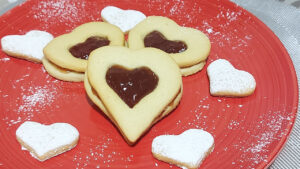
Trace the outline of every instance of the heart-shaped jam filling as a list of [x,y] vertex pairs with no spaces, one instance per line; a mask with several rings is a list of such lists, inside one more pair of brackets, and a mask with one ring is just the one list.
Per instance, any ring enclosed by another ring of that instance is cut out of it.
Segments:
[[144,39],[144,43],[145,47],[152,47],[157,48],[166,52],[167,53],[180,53],[185,51],[186,49],[187,51],[187,46],[184,42],[176,40],[177,41],[171,41],[167,39],[166,38],[163,34],[157,31],[152,31],[152,32],[146,35]]
[[150,69],[146,67],[142,67],[131,70],[129,70],[121,66],[117,65],[110,67],[106,73],[106,81],[107,83],[119,96],[130,108],[132,108],[144,97],[148,94],[152,92],[157,86],[159,80],[155,73],[150,70]]
[[88,59],[90,53],[94,50],[100,47],[109,45],[110,41],[106,38],[98,36],[91,36],[93,37],[89,37],[85,42],[79,43],[73,46],[69,49],[69,51],[74,57],[82,59]]

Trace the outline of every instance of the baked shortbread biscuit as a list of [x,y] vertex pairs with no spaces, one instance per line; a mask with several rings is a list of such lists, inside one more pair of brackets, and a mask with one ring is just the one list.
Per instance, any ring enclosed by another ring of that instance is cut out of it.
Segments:
[[50,125],[44,125],[37,122],[30,121],[26,121],[17,128],[16,133],[16,137],[18,141],[22,147],[30,152],[32,156],[41,161],[43,161],[72,149],[77,145],[79,138],[79,133],[77,129],[71,125],[67,123],[54,123]]
[[214,147],[214,140],[213,136],[209,133],[203,130],[199,129],[190,129],[185,131],[179,135],[164,135],[158,136],[153,140],[152,145],[152,152],[153,156],[159,160],[172,164],[174,164],[182,168],[195,169],[199,168],[202,162],[212,151]]
[[68,70],[70,69],[65,69],[58,66],[49,61],[48,59],[44,57],[42,60],[43,65],[45,69],[50,75],[60,80],[67,81],[77,82],[81,82],[82,81],[84,77],[84,73],[73,71]]
[[112,120],[110,115],[103,104],[103,103],[100,99],[97,93],[93,87],[91,85],[88,78],[87,71],[85,72],[84,81],[84,85],[86,92],[88,96],[94,104],[95,104],[101,109],[104,114]]
[[182,76],[187,76],[195,73],[201,70],[204,66],[207,58],[210,52],[211,45],[209,39],[205,34],[200,31],[196,29],[186,27],[182,27],[172,20],[166,17],[158,16],[150,16],[135,26],[129,33],[128,40],[128,44],[129,48],[134,49],[139,49],[147,47],[153,47],[158,48],[168,53],[176,62],[179,66],[181,70]]
[[[93,103],[97,105],[108,118],[115,123],[116,122],[112,120],[114,120],[108,112],[105,107],[94,88],[93,88],[89,82],[87,74],[87,71],[86,71],[84,79],[84,85],[86,92],[88,96],[92,101]],[[169,114],[174,108],[176,108],[180,101],[182,96],[182,86],[180,91],[174,100],[164,109],[163,113],[152,122],[151,126],[153,125],[165,116]]]
[[41,63],[44,56],[43,52],[43,48],[53,39],[53,36],[49,33],[44,31],[36,30],[32,30],[23,35],[10,35],[4,36],[1,40],[1,42],[2,50],[7,54],[14,57],[38,63]]
[[218,59],[210,64],[207,68],[207,73],[209,78],[210,84],[210,94],[214,96],[240,97],[243,97],[251,95],[255,90],[256,86],[256,82],[253,76],[249,73],[245,71],[235,69],[231,64],[231,63],[224,59]]
[[182,92],[182,83],[181,74],[179,68],[172,58],[169,57],[166,53],[154,48],[146,48],[138,50],[132,50],[125,47],[107,46],[98,49],[92,52],[88,61],[88,65],[85,83],[85,88],[92,101],[107,115],[120,131],[129,145],[133,145],[152,125],[176,108],[181,98]]
[[[44,62],[48,65],[44,68],[53,76],[61,80],[70,81],[78,81],[78,77],[75,75],[74,79],[70,76],[70,72],[74,72],[76,74],[81,74],[81,81],[83,81],[84,74],[87,64],[87,60],[91,51],[103,46],[124,46],[124,35],[122,31],[117,27],[108,23],[102,22],[91,22],[80,25],[76,28],[70,33],[64,34],[53,39],[44,49],[44,55],[48,61]],[[68,71],[68,73],[61,73],[57,74],[57,72],[65,72]],[[50,63],[56,66],[51,66],[51,70],[49,64]],[[56,71],[52,69],[52,68],[59,69]]]
[[135,10],[124,10],[114,6],[107,6],[101,10],[101,16],[104,21],[117,26],[125,33],[128,33],[129,29],[130,30],[137,24],[146,18],[146,17],[142,12]]

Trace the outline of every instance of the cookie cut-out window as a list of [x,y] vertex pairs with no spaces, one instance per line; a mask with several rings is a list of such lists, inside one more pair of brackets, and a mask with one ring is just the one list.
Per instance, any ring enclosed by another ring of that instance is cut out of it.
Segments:
[[147,47],[152,47],[157,48],[166,52],[167,53],[179,53],[183,52],[187,50],[187,46],[183,41],[177,40],[173,41],[169,40],[160,32],[155,30],[147,34],[144,39],[144,46]]
[[109,38],[98,36],[92,36],[85,40],[87,41],[80,43],[79,43],[73,46],[69,49],[69,51],[74,57],[82,59],[88,59],[90,53],[94,50],[100,47],[109,45],[110,43],[111,42],[107,39]]
[[119,96],[130,108],[132,108],[144,97],[150,93],[157,87],[158,81],[159,80],[156,74],[147,67],[141,67],[130,70],[118,65],[114,65],[107,70],[106,75],[106,81],[107,83]]

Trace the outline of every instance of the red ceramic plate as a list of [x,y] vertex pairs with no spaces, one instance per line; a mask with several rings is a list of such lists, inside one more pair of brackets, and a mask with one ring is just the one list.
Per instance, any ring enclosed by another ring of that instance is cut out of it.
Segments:
[[[276,36],[260,21],[255,17],[241,8],[228,1],[210,1],[206,0],[196,1],[172,0],[135,0],[69,1],[51,0],[29,1],[0,16],[0,38],[9,34],[23,34],[30,30],[36,29],[48,31],[55,36],[69,32],[78,25],[91,21],[101,21],[100,12],[106,5],[112,5],[125,9],[134,9],[142,11],[147,15],[161,15],[171,18],[181,25],[199,29],[208,35],[212,44],[212,49],[206,65],[202,71],[194,75],[183,78],[184,91],[182,100],[177,109],[158,123],[133,147],[127,145],[117,130],[98,108],[89,100],[81,83],[70,83],[57,80],[48,75],[41,65],[10,57],[0,51],[0,167],[9,168],[168,168],[173,166],[157,160],[152,157],[151,150],[151,143],[154,137],[163,134],[178,134],[190,128],[201,128],[211,133],[215,139],[215,149],[202,164],[200,168],[265,168],[270,165],[283,147],[291,131],[296,116],[298,101],[298,93],[297,80],[293,65],[287,52]],[[66,122],[75,126],[80,131],[80,140],[78,146],[68,152],[43,162],[36,161],[27,151],[23,151],[15,138],[15,132],[18,126],[27,120],[48,124],[58,122]],[[257,81],[257,88],[253,95],[243,98],[235,98],[213,97],[209,94],[209,83],[206,71],[207,65],[220,57],[229,60],[236,68],[251,72]]]

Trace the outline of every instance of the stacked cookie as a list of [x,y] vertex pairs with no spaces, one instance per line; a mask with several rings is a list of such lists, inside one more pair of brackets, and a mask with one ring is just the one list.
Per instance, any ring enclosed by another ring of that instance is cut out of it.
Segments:
[[45,47],[43,51],[45,56],[43,59],[43,64],[48,73],[54,77],[61,80],[68,81],[83,81],[84,77],[84,73],[86,69],[87,65],[87,60],[90,53],[94,50],[100,47],[109,45],[122,46],[124,45],[124,36],[119,28],[110,24],[103,22],[91,22],[79,26],[70,33],[59,36],[55,38]]
[[146,48],[138,50],[134,50],[123,47],[118,47],[107,46],[98,49],[92,52],[89,59],[84,84],[88,95],[91,99],[111,120],[121,132],[128,144],[132,145],[154,124],[173,110],[178,104],[181,98],[182,92],[182,81],[180,71],[176,63],[165,53],[157,49],[151,48]]
[[[201,70],[205,64],[210,51],[210,42],[207,36],[200,31],[192,28],[181,27],[172,20],[168,18],[159,16],[150,16],[145,19],[135,26],[129,32],[127,46],[131,49],[140,49],[148,47],[156,48],[162,50],[175,60],[179,67],[183,76],[187,76],[195,73]],[[94,50],[103,46],[124,46],[125,42],[123,32],[117,27],[111,24],[104,22],[91,22],[82,25],[73,30],[71,33],[65,34],[55,38],[44,48],[44,52],[43,65],[49,74],[58,79],[68,81],[83,81],[83,75],[86,69],[88,55]],[[123,28],[126,33],[128,29]],[[106,16],[105,9],[103,16]]]
[[193,28],[183,27],[179,26],[176,22],[166,17],[158,16],[149,16],[144,20],[136,26],[129,32],[128,41],[128,47],[132,49],[139,49],[147,47],[152,47],[157,48],[166,52],[169,56],[173,58],[180,68],[181,72],[183,76],[187,76],[195,73],[201,70],[204,66],[207,58],[210,52],[211,45],[209,39],[205,34],[198,30]]
[[[154,16],[138,19],[140,23],[135,26],[130,26],[130,30],[120,28],[109,23],[109,16],[104,9],[102,13],[103,19],[108,22],[92,22],[84,24],[76,28],[70,33],[59,36],[53,39],[43,50],[45,56],[43,59],[43,64],[47,72],[55,78],[66,81],[84,81],[86,91],[91,100],[105,113],[120,131],[128,144],[132,145],[154,124],[168,114],[178,105],[182,95],[182,75],[185,76],[192,74],[202,69],[210,50],[210,43],[208,38],[201,32],[192,28],[181,27],[171,20],[165,17]],[[125,43],[124,36],[129,30],[127,47],[123,47]]]

